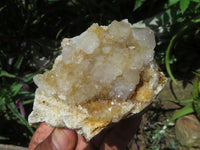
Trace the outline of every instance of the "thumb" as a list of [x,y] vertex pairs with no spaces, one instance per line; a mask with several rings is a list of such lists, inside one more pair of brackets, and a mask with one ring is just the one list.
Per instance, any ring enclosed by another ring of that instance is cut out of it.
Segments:
[[45,150],[43,149],[48,150],[72,150],[76,147],[77,141],[77,135],[75,131],[68,129],[60,128],[56,128],[43,142],[36,146],[35,150]]

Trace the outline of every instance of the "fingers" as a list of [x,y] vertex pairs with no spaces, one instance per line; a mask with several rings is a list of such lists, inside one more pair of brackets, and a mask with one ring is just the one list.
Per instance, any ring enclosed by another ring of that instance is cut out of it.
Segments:
[[75,150],[95,150],[93,148],[86,140],[82,135],[78,135],[78,140],[77,145]]
[[63,150],[92,150],[96,149],[105,150],[124,150],[130,140],[136,132],[139,127],[140,122],[141,120],[141,116],[136,116],[131,118],[125,119],[121,121],[111,128],[104,130],[98,135],[95,137],[88,143],[83,136],[79,135],[77,135],[75,131],[69,129],[59,128],[54,129],[50,127],[45,123],[42,123],[36,131],[31,141],[29,146],[29,150],[58,150],[56,149]]
[[128,118],[124,120],[123,120],[112,129],[105,137],[103,141],[103,143],[100,148],[100,150],[124,150],[124,149],[128,144],[130,140],[137,131],[138,128],[141,121],[141,116],[136,116],[133,118]]
[[45,123],[41,123],[37,130],[35,132],[33,136],[29,145],[29,150],[34,150],[34,149],[36,146],[37,145],[46,139],[51,133],[51,132],[55,129],[49,126],[44,122]]
[[29,145],[29,150],[52,150],[56,149],[63,150],[72,150],[75,148],[77,141],[77,135],[75,132],[75,131],[68,129],[55,129],[49,126],[45,123],[42,123],[38,128],[34,134]]
[[62,129],[56,128],[52,133],[52,134],[48,135],[50,136],[46,138],[48,139],[46,139],[35,148],[35,150],[45,150],[43,149],[48,150],[74,150],[76,146],[77,142],[77,135],[75,131],[68,129]]

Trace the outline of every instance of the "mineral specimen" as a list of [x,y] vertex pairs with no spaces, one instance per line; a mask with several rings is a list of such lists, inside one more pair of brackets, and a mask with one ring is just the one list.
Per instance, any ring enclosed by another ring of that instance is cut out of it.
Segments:
[[94,24],[80,35],[70,39],[64,39],[61,44],[62,46],[62,54],[56,58],[53,69],[44,73],[34,77],[34,81],[38,87],[36,92],[33,110],[29,117],[29,123],[32,124],[45,121],[48,124],[54,127],[67,127],[75,130],[80,134],[84,135],[87,140],[89,140],[107,126],[120,120],[128,116],[138,113],[151,103],[154,98],[164,86],[166,80],[163,74],[159,72],[157,66],[154,61],[154,50],[155,44],[154,33],[148,28],[134,28],[126,21],[114,21],[108,26],[101,26]]

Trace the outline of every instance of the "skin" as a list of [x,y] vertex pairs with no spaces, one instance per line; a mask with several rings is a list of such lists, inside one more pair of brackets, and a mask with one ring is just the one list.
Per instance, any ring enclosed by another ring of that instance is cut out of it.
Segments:
[[127,145],[131,139],[132,139],[134,134],[136,133],[141,121],[141,116],[138,115],[133,117],[121,120],[119,123],[115,124],[112,128],[106,129],[105,129],[89,141],[88,143],[83,136],[79,135],[73,130],[65,128],[53,128],[49,126],[45,123],[41,123],[41,124],[36,131],[33,136],[29,145],[29,150],[83,150],[94,150],[98,149],[103,150],[124,150]]

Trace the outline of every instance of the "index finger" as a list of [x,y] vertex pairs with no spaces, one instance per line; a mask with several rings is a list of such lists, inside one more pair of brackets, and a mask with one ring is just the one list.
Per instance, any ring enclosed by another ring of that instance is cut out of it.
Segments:
[[37,145],[43,141],[53,132],[54,128],[49,126],[44,122],[40,124],[40,125],[35,132],[29,144],[29,150],[34,150],[34,149]]

